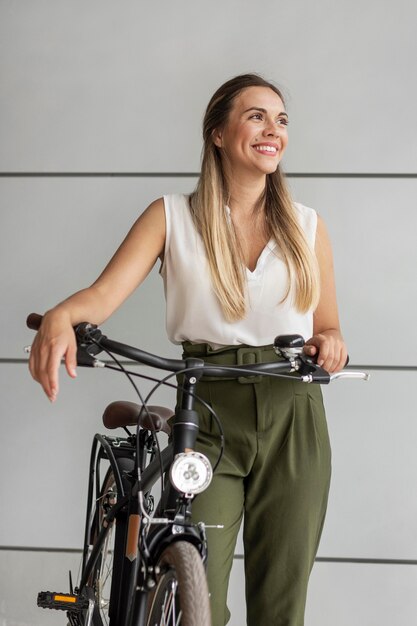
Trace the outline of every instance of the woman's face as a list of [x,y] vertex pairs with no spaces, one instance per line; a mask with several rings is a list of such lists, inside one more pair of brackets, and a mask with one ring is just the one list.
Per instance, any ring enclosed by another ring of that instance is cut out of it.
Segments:
[[213,137],[215,145],[223,151],[226,157],[225,164],[231,175],[246,174],[264,175],[275,172],[282,157],[288,142],[288,135],[287,131],[288,117],[282,100],[274,91],[267,87],[249,87],[241,92],[235,99],[227,121],[223,128],[215,131]]

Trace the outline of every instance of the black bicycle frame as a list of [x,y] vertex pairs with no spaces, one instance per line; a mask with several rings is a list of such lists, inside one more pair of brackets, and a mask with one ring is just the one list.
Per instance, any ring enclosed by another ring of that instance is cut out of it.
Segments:
[[[124,439],[107,437],[96,433],[91,452],[82,570],[82,575],[78,592],[82,593],[92,574],[112,523],[117,520],[116,526],[109,614],[110,624],[125,626],[141,624],[145,615],[147,591],[139,567],[143,555],[138,554],[131,560],[125,556],[130,517],[140,515],[138,492],[147,493],[162,473],[166,474],[176,453],[194,448],[198,430],[198,413],[194,409],[194,394],[197,377],[194,372],[183,377],[181,405],[173,419],[171,443],[162,451],[161,458],[155,458],[140,474],[140,484],[136,472],[135,447]],[[149,530],[146,541],[149,552],[149,561],[155,564],[163,550],[172,542],[178,540],[178,534],[173,532],[173,523],[182,524],[181,539],[186,539],[195,545],[204,559],[206,558],[205,536],[188,522],[191,512],[190,499],[183,496],[166,479],[157,514],[171,521],[165,524],[156,524]],[[102,460],[108,461],[116,483],[118,500],[105,517],[106,524],[100,525],[98,515],[99,507],[96,505],[96,518],[93,523],[97,532],[92,551],[88,554],[92,542],[91,531],[91,517],[94,493],[100,494],[101,482],[100,464]]]

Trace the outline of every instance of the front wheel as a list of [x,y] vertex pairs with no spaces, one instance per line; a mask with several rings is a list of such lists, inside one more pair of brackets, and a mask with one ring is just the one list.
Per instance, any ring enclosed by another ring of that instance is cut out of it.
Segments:
[[179,541],[171,544],[163,552],[158,562],[159,572],[157,578],[157,584],[155,588],[149,595],[148,609],[146,622],[146,626],[211,626],[210,604],[205,570],[199,552],[191,543],[184,541]]

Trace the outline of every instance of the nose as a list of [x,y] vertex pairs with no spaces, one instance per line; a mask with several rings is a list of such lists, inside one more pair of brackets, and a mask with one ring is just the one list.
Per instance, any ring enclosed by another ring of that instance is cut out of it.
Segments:
[[279,127],[274,120],[270,119],[266,119],[263,134],[266,136],[271,136],[278,137],[280,134],[280,129]]

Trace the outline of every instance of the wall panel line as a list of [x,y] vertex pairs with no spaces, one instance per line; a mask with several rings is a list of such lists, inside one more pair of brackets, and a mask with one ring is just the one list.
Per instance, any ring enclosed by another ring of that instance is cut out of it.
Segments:
[[[108,177],[123,178],[181,178],[198,177],[200,172],[25,172],[0,172],[0,178],[72,178],[104,178]],[[408,172],[400,173],[384,172],[355,173],[339,172],[335,173],[287,172],[285,174],[287,178],[327,178],[366,179],[417,179],[417,173]]]

